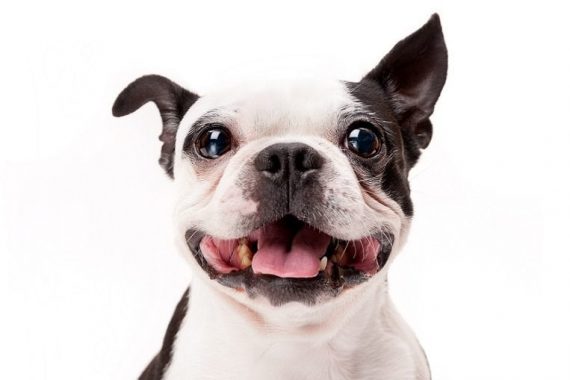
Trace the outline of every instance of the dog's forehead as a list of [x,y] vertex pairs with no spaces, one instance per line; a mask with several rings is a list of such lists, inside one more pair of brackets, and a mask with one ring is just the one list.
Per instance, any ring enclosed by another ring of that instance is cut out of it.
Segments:
[[340,114],[358,106],[342,81],[331,79],[303,78],[283,78],[260,81],[250,81],[236,85],[204,95],[191,109],[185,120],[185,128],[190,128],[193,123],[205,115],[213,115],[212,119],[228,120],[248,138],[285,134],[314,134],[319,135],[326,134],[335,127]]

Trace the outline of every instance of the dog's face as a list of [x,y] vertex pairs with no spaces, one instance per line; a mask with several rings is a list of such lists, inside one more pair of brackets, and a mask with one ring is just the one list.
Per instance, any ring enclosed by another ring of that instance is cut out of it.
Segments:
[[174,179],[178,190],[176,217],[183,249],[198,273],[205,274],[227,292],[280,305],[292,301],[313,304],[335,298],[349,288],[361,287],[386,269],[405,236],[413,211],[407,174],[431,139],[432,128],[429,118],[445,81],[447,66],[447,54],[438,17],[434,16],[423,27],[401,42],[368,74],[359,82],[301,80],[247,85],[200,97],[159,76],[148,76],[137,79],[120,94],[113,108],[114,115],[121,116],[132,112],[148,101],[154,101],[161,113],[163,123],[161,164]]

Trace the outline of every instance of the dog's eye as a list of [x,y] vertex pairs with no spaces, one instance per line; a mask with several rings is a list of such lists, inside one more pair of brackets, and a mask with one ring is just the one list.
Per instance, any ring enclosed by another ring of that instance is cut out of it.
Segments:
[[361,157],[368,158],[378,153],[381,147],[381,142],[376,132],[371,128],[373,128],[369,123],[360,121],[352,124],[346,136],[346,146],[353,152]]
[[214,159],[219,157],[227,152],[231,147],[231,136],[228,130],[221,126],[215,126],[202,132],[196,141],[196,146],[199,153],[205,158]]

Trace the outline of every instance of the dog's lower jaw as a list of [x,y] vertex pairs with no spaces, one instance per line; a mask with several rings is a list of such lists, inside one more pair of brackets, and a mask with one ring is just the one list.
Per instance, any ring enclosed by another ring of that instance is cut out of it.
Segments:
[[388,296],[385,278],[380,278],[352,297],[348,293],[344,309],[333,301],[330,306],[324,305],[311,306],[292,304],[273,309],[254,310],[230,298],[201,279],[194,278],[188,307],[172,348],[172,358],[164,373],[163,379],[295,379],[299,378],[324,379],[360,379],[425,380],[430,378],[428,365],[422,350],[413,333],[398,314]]

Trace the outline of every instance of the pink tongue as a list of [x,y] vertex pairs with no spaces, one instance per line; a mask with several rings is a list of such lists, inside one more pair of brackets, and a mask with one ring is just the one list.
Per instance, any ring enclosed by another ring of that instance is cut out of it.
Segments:
[[253,257],[252,266],[254,273],[272,274],[279,277],[300,278],[309,278],[317,276],[319,272],[320,259],[325,253],[331,237],[306,225],[295,234],[284,222],[276,222],[265,227],[259,232],[258,249]]

